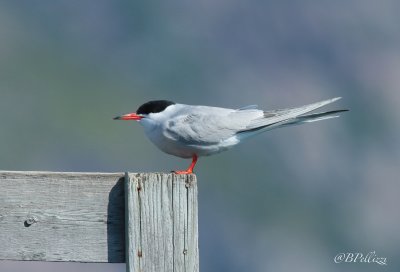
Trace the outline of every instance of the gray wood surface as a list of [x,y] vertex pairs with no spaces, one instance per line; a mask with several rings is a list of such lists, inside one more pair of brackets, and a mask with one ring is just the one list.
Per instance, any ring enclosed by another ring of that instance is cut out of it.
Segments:
[[126,225],[127,271],[131,272],[135,271],[158,272],[199,271],[198,235],[197,212],[197,183],[195,175],[155,174],[127,174],[125,188],[126,212]]
[[124,173],[63,173],[41,172],[10,172],[0,171],[0,260],[29,260],[52,261],[105,262],[125,262],[124,223]]

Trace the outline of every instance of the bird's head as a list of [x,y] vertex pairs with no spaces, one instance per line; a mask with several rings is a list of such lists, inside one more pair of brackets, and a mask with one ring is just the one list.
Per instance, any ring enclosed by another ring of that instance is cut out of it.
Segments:
[[155,101],[150,101],[145,103],[138,108],[136,112],[132,113],[130,113],[115,117],[114,120],[134,120],[139,121],[143,119],[155,119],[156,116],[161,114],[168,106],[176,104],[174,102],[166,100],[153,100]]

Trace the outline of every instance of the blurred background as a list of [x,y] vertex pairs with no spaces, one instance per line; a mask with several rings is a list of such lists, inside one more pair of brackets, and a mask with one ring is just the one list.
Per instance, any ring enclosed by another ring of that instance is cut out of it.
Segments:
[[[190,161],[169,156],[161,152],[146,139],[139,124],[113,121],[111,117],[136,110],[139,105],[151,99],[167,99],[186,104],[200,104],[236,108],[254,103],[265,110],[298,106],[337,96],[344,98],[325,109],[351,109],[340,118],[307,125],[271,131],[254,138],[232,150],[212,157],[201,158],[197,167],[199,197],[200,269],[206,271],[400,271],[400,186],[399,182],[400,142],[400,2],[394,0],[286,1],[224,1],[165,1],[57,0],[25,1],[0,1],[0,170],[10,170],[131,172],[166,171],[187,167]],[[125,271],[125,264],[75,264],[2,261],[0,271],[120,271]],[[340,252],[368,253],[372,251],[379,257],[386,257],[388,265],[334,263],[333,258]]]

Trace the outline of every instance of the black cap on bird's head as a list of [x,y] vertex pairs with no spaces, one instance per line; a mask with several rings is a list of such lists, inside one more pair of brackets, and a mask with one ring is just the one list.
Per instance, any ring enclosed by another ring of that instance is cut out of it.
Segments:
[[166,100],[152,100],[154,101],[150,101],[143,104],[138,108],[136,113],[131,113],[120,116],[114,118],[114,120],[134,120],[138,121],[142,119],[145,115],[147,115],[151,113],[158,113],[164,111],[168,106],[176,104],[174,102]]
[[169,106],[175,104],[174,102],[166,100],[154,100],[145,103],[138,108],[136,113],[139,114],[143,114],[158,113],[163,111]]

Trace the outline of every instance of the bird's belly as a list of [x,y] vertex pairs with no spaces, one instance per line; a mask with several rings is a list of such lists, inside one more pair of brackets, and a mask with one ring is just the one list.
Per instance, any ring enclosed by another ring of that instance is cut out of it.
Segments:
[[230,139],[223,141],[219,143],[209,144],[188,144],[177,141],[164,136],[164,135],[156,133],[149,133],[147,136],[159,149],[166,153],[176,156],[184,158],[190,158],[194,155],[201,156],[207,156],[215,154],[226,150],[238,143],[237,139]]

